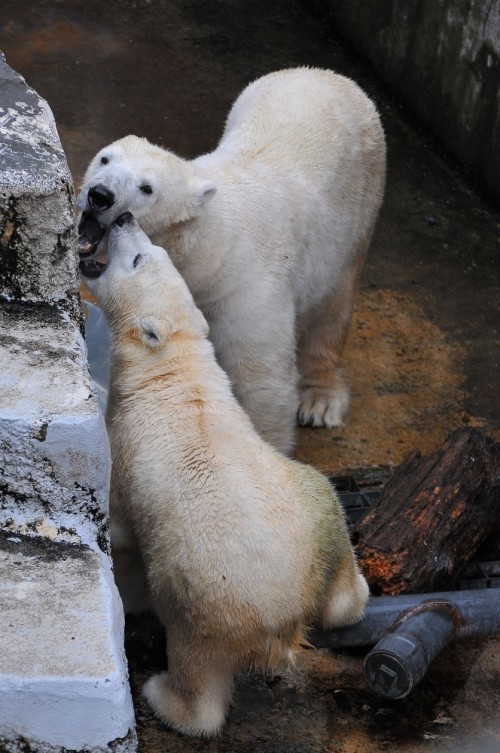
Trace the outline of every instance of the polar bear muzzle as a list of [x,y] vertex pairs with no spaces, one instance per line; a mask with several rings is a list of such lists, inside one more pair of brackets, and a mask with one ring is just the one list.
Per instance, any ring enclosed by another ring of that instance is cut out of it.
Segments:
[[115,197],[112,191],[102,184],[100,184],[91,187],[88,192],[88,203],[93,212],[99,212],[110,208],[114,203]]
[[130,211],[126,211],[118,216],[112,224],[117,226],[122,227],[129,224],[133,224],[136,222],[133,215]]

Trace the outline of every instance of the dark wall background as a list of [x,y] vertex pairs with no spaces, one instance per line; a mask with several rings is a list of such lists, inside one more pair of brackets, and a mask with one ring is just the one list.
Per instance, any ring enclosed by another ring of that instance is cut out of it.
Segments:
[[368,59],[393,92],[409,105],[418,119],[436,135],[450,154],[461,163],[467,172],[497,203],[500,199],[500,0],[369,0],[314,0],[314,11],[335,34],[341,34],[357,52]]

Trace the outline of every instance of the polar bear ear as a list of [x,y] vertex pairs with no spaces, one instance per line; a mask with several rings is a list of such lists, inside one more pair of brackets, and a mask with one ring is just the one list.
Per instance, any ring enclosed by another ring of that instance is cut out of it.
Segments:
[[190,179],[189,189],[190,215],[193,217],[198,215],[204,206],[215,194],[217,190],[217,184],[213,181],[196,178]]
[[137,319],[137,328],[139,336],[145,345],[154,349],[158,348],[162,343],[162,336],[165,324],[151,317]]

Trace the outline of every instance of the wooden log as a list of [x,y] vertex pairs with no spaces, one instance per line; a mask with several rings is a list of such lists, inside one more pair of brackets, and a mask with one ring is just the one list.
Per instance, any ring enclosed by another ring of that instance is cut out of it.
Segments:
[[411,454],[396,470],[366,516],[354,527],[353,536],[360,565],[370,585],[373,594],[395,594],[427,592],[449,588],[464,565],[470,560],[485,537],[497,527],[500,514],[500,445],[478,430],[468,428],[455,431],[447,439],[442,449],[424,457],[417,451]]

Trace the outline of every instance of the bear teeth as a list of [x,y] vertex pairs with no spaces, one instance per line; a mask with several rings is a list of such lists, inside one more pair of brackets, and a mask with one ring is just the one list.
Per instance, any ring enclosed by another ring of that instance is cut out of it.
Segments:
[[106,231],[92,215],[83,211],[78,227],[78,247],[80,256],[88,256],[92,254],[96,251],[99,242]]
[[80,271],[83,276],[91,279],[95,279],[101,275],[106,269],[106,264],[101,263],[95,260],[82,260],[79,264]]

